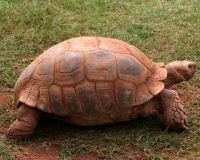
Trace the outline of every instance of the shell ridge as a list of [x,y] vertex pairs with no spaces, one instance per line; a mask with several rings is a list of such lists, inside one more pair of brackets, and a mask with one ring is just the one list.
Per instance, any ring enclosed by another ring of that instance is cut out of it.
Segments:
[[74,88],[76,101],[77,101],[80,112],[81,113],[83,113],[83,109],[78,95],[76,87],[72,87]]
[[98,109],[97,110],[102,113],[103,113],[103,111],[100,104],[100,100],[97,92],[97,85],[95,80],[94,85],[95,83],[94,90],[96,97],[97,101],[97,105]]
[[63,87],[60,87],[61,93],[61,105],[66,114],[66,116],[69,114],[68,111],[64,105],[65,105],[64,100]]

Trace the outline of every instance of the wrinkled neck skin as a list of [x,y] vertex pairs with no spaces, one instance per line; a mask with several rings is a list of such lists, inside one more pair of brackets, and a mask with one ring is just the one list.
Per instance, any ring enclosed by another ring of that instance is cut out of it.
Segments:
[[179,83],[180,82],[185,81],[185,78],[172,67],[168,65],[165,66],[165,67],[167,71],[167,78],[164,80],[165,88],[169,88],[175,84]]

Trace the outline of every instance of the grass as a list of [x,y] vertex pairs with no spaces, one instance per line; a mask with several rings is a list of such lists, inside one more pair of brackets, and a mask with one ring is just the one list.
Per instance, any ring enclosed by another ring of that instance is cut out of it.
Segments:
[[[61,159],[69,159],[75,156],[82,155],[87,153],[94,152],[99,156],[114,159],[124,157],[137,158],[137,156],[154,159],[173,159],[177,157],[185,156],[189,159],[194,159],[200,157],[200,129],[199,131],[200,123],[199,115],[200,107],[200,94],[195,94],[195,89],[200,87],[200,11],[199,0],[179,0],[175,1],[159,0],[137,0],[133,1],[127,0],[104,0],[100,1],[94,0],[70,0],[66,1],[62,0],[51,1],[35,0],[31,1],[11,0],[4,1],[0,0],[0,90],[4,91],[7,90],[11,91],[18,77],[24,68],[36,57],[51,46],[69,38],[81,36],[99,36],[117,38],[132,44],[146,53],[149,58],[155,61],[167,63],[174,60],[179,60],[188,59],[197,63],[197,73],[191,81],[180,85],[183,90],[179,91],[182,97],[189,92],[193,96],[187,102],[185,107],[188,113],[190,129],[188,133],[165,132],[162,120],[157,114],[152,116],[131,122],[108,126],[92,128],[83,128],[62,124],[55,124],[54,126],[61,135],[55,138],[52,130],[48,132],[43,131],[47,123],[41,126],[28,144],[23,144],[23,146],[30,145],[36,138],[40,143],[36,145],[42,145],[44,141],[48,142],[47,146],[56,147],[60,152]],[[0,125],[7,125],[11,123],[16,116],[16,112],[10,111],[0,103]],[[0,158],[5,157],[4,159],[13,159],[12,155],[7,154],[10,147],[16,147],[21,144],[8,140],[5,141],[0,139]],[[9,102],[14,103],[11,97]]]
[[17,149],[15,146],[13,149],[13,145],[9,144],[6,139],[7,138],[0,138],[0,159],[3,160],[13,160],[14,159],[14,155],[11,155],[10,152],[18,151],[17,150]]

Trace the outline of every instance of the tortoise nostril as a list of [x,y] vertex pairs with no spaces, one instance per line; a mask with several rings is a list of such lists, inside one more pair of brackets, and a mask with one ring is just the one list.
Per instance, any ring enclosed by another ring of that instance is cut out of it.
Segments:
[[194,66],[192,64],[189,64],[188,68],[190,69]]
[[196,67],[195,63],[190,63],[188,66],[189,69],[194,69],[195,71]]

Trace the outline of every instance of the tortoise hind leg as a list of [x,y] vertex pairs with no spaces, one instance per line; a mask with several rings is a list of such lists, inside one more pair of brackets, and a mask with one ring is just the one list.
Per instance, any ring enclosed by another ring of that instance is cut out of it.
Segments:
[[30,107],[25,105],[26,104],[21,104],[19,108],[17,118],[10,126],[6,134],[9,138],[10,137],[27,136],[32,134],[37,125],[41,115],[41,112],[35,108]]
[[161,96],[163,109],[164,120],[166,127],[172,130],[186,130],[188,129],[187,124],[186,116],[183,105],[182,105],[178,95],[175,91],[167,89],[165,89],[161,92]]

